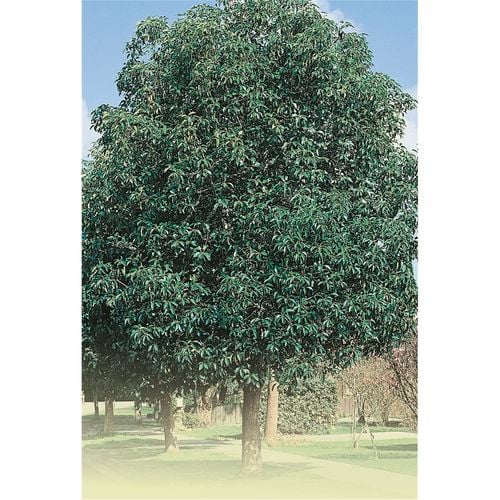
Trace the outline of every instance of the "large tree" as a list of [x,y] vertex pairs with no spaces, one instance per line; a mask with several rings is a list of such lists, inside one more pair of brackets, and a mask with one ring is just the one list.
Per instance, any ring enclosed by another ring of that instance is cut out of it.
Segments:
[[95,148],[93,160],[85,166],[83,181],[83,339],[84,375],[97,377],[106,397],[106,425],[112,418],[112,402],[116,394],[121,394],[126,386],[130,394],[138,391],[141,396],[160,402],[165,438],[165,451],[171,446],[177,447],[174,432],[173,396],[184,388],[191,387],[198,381],[205,384],[210,379],[201,375],[197,378],[199,371],[187,347],[190,341],[197,338],[198,329],[210,306],[206,302],[207,291],[191,274],[187,276],[180,265],[173,270],[168,256],[163,259],[161,244],[154,236],[155,231],[148,212],[142,212],[135,205],[136,185],[127,185],[133,178],[133,173],[123,167],[118,174],[121,160],[126,162],[132,150],[120,143],[116,134],[110,142],[100,141]]
[[345,366],[364,355],[383,353],[397,345],[410,327],[416,309],[416,290],[411,264],[416,252],[416,157],[401,144],[405,114],[415,103],[390,77],[372,71],[371,55],[365,37],[323,16],[310,0],[244,0],[236,2],[222,1],[218,7],[196,6],[171,25],[162,17],[144,20],[126,50],[127,60],[116,81],[123,100],[118,107],[102,106],[93,113],[93,125],[101,135],[93,154],[96,175],[108,184],[106,201],[112,221],[113,246],[119,250],[111,265],[128,279],[147,273],[148,285],[140,285],[123,328],[147,350],[158,350],[158,359],[168,359],[169,375],[180,380],[194,367],[197,376],[211,378],[233,377],[243,386],[243,469],[248,472],[261,469],[260,436],[258,421],[260,395],[270,369],[278,380],[308,377],[318,363],[329,361],[336,367]]

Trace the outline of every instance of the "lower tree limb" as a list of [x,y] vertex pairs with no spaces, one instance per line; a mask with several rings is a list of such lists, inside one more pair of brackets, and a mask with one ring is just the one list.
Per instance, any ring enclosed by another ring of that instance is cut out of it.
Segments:
[[259,421],[259,410],[262,387],[250,386],[246,386],[243,391],[244,396],[243,401],[242,430],[242,473],[246,474],[258,472],[262,471],[261,441]]

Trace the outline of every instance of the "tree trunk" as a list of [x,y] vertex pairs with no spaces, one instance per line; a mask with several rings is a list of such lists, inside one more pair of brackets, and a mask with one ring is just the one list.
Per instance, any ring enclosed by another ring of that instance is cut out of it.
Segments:
[[268,389],[268,395],[266,419],[265,430],[265,441],[269,444],[273,444],[277,439],[278,413],[279,394],[278,389],[278,384],[271,373]]
[[351,429],[352,439],[352,445],[355,450],[357,446],[356,433],[356,412],[357,402],[355,398],[353,398],[352,409],[352,425]]
[[134,406],[135,412],[134,417],[135,415],[135,420],[136,424],[141,425],[142,425],[142,402],[139,398],[134,401]]
[[375,458],[378,459],[379,457],[378,449],[377,448],[375,442],[375,438],[369,427],[367,423],[365,423],[365,427],[366,431],[369,435],[371,440],[372,446],[374,450],[375,454]]
[[94,411],[94,415],[97,419],[99,416],[99,407],[97,390],[94,389],[93,392],[93,397]]
[[114,412],[114,399],[105,398],[105,411],[104,434],[113,434],[114,430],[114,418],[113,420]]
[[177,440],[174,434],[175,423],[172,405],[172,398],[171,394],[167,394],[163,396],[160,402],[161,404],[161,411],[164,434],[165,451],[166,453],[171,446],[173,450],[178,451]]
[[385,404],[382,409],[381,412],[381,420],[383,425],[385,426],[389,426],[390,422],[389,423],[389,419],[392,403],[390,404]]
[[358,423],[364,425],[366,422],[365,412],[365,408],[364,407],[365,403],[366,402],[362,401],[359,403],[358,412],[359,416],[358,421]]
[[243,403],[242,428],[242,472],[245,474],[258,472],[262,471],[261,442],[259,420],[259,412],[260,400],[262,388],[253,386],[246,386],[243,391],[244,396]]

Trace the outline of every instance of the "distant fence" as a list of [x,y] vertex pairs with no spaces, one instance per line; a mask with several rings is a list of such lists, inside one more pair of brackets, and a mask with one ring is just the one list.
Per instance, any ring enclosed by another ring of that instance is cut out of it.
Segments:
[[230,404],[215,406],[212,411],[212,425],[223,424],[242,424],[242,406],[241,402],[236,404]]
[[345,397],[340,399],[339,404],[337,410],[337,417],[341,418],[351,416],[353,411],[354,405],[354,401],[352,397]]

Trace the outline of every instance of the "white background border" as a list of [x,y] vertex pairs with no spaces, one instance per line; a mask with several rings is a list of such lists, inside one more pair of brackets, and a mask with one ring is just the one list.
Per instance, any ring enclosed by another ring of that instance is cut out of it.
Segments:
[[[79,0],[3,2],[1,16],[2,67],[1,86],[2,154],[1,207],[2,323],[1,361],[3,402],[1,443],[3,456],[2,497],[10,499],[80,499],[80,165],[81,143],[81,6]],[[497,312],[499,308],[498,185],[498,18],[495,1],[421,0],[419,11],[419,62],[420,251],[419,260],[420,312],[420,367],[419,494],[421,499],[488,499],[498,497],[497,394],[499,355]],[[58,400],[57,413],[52,410],[53,400]],[[15,415],[7,411],[15,406]]]

